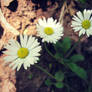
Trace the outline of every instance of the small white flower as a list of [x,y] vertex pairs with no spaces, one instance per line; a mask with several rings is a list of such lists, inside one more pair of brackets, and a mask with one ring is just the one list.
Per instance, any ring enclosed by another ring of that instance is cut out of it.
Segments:
[[5,58],[3,59],[7,62],[5,63],[10,62],[12,63],[8,66],[12,67],[12,69],[16,69],[17,67],[17,72],[21,67],[23,64],[25,70],[26,69],[29,67],[31,66],[29,65],[33,65],[38,62],[36,61],[40,59],[37,57],[41,55],[40,54],[39,52],[41,51],[41,46],[38,44],[40,44],[37,40],[36,38],[35,40],[35,37],[30,36],[29,39],[27,35],[24,35],[24,38],[21,34],[20,36],[20,43],[17,41],[12,39],[10,40],[9,41],[7,45],[5,47],[7,50],[2,53],[4,53],[8,56],[3,57]]
[[87,34],[88,38],[91,34],[92,36],[92,20],[91,13],[92,15],[92,10],[87,10],[85,9],[82,14],[80,11],[76,13],[78,14],[74,15],[71,27],[73,27],[73,28],[75,32],[79,31],[79,36],[86,34]]
[[48,17],[47,22],[45,18],[41,19],[38,20],[37,29],[38,37],[39,35],[42,39],[42,42],[46,42],[45,41],[49,43],[55,43],[59,40],[60,40],[63,35],[63,28],[61,24],[58,22],[57,24],[57,20],[52,19],[54,18],[49,18]]

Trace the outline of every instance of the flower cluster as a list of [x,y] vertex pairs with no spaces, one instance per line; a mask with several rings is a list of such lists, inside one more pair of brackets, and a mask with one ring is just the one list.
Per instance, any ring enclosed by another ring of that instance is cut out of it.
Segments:
[[[22,64],[26,70],[27,68],[31,66],[29,65],[34,65],[39,59],[41,48],[40,44],[36,38],[31,36],[23,35],[25,36],[20,35],[20,40],[19,42],[12,39],[11,38],[6,46],[5,44],[5,48],[8,49],[2,53],[8,55],[4,57],[4,60],[7,62],[12,62],[10,63],[12,64],[8,65],[14,69],[17,69],[17,71],[21,68]],[[37,25],[36,24],[37,28],[37,35],[41,37],[42,38],[42,42],[53,43],[55,44],[57,41],[61,39],[64,34],[63,33],[63,28],[62,24],[61,24],[52,18],[48,18],[47,21],[44,17],[43,19],[39,19]],[[72,26],[75,32],[79,31],[79,36],[86,34],[87,34],[88,38],[91,34],[92,36],[92,18],[91,16],[92,12],[91,10],[87,10],[85,9],[82,14],[80,11],[76,13],[77,14],[73,16],[73,20],[71,26],[71,28]]]

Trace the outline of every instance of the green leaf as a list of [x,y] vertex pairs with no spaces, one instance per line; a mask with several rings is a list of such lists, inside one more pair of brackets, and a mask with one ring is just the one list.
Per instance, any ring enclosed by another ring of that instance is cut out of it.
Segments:
[[71,55],[70,62],[74,62],[73,63],[75,62],[82,61],[84,60],[84,56],[80,55],[81,54],[77,54],[72,56]]
[[62,44],[61,47],[64,53],[66,53],[71,47],[71,39],[69,37],[65,37],[63,41],[62,40]]
[[62,58],[63,56],[62,52],[62,48],[60,47],[62,47],[62,43],[58,41],[55,45],[54,43],[54,47],[56,51],[55,57],[58,59]]
[[56,53],[55,56],[56,59],[60,59],[64,56],[60,53]]
[[86,3],[86,0],[78,0],[82,3]]
[[64,73],[61,71],[59,71],[55,73],[55,79],[58,81],[63,81],[64,79]]
[[64,63],[70,63],[72,61],[69,59],[63,59]]
[[[69,37],[65,37],[62,42],[61,42],[58,41],[54,46],[57,53],[62,54],[61,52],[63,52],[64,55],[71,48],[71,39]],[[63,56],[63,55],[62,56]]]
[[85,70],[77,65],[73,63],[68,63],[70,64],[67,64],[72,71],[76,73],[79,77],[85,80],[87,79],[87,74]]
[[57,88],[63,88],[64,86],[65,85],[61,82],[57,82],[54,84],[56,87]]
[[62,50],[61,46],[62,48],[62,43],[58,41],[55,45],[54,43],[54,45],[56,52],[60,52],[60,54]]
[[50,86],[53,84],[51,80],[49,79],[48,78],[45,82],[45,85]]

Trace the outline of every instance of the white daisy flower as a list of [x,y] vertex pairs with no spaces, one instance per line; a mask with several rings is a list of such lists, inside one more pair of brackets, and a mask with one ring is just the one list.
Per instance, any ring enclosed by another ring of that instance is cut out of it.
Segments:
[[80,11],[76,13],[78,14],[74,15],[71,27],[73,27],[73,28],[75,32],[79,31],[79,36],[86,34],[87,34],[88,38],[91,34],[92,36],[92,20],[91,13],[92,15],[92,10],[87,10],[85,9],[82,14]]
[[29,67],[31,66],[29,65],[33,65],[38,62],[36,61],[40,59],[37,57],[41,55],[40,54],[39,52],[41,51],[41,46],[38,44],[40,44],[36,38],[35,40],[35,37],[30,36],[29,39],[27,35],[24,35],[24,38],[21,34],[20,37],[20,43],[17,41],[12,39],[10,40],[9,41],[7,45],[5,47],[7,50],[3,52],[3,53],[7,55],[7,56],[4,57],[4,61],[5,59],[6,63],[9,62],[11,62],[9,66],[13,68],[11,69],[16,69],[17,67],[17,72],[21,67],[23,64],[25,70],[26,69]]
[[55,43],[59,40],[60,40],[63,35],[63,28],[61,24],[58,22],[57,24],[57,20],[52,19],[54,18],[49,18],[48,17],[47,22],[45,18],[41,19],[39,19],[38,22],[37,27],[37,31],[38,37],[39,35],[42,39],[42,42],[46,42],[45,41],[49,43]]

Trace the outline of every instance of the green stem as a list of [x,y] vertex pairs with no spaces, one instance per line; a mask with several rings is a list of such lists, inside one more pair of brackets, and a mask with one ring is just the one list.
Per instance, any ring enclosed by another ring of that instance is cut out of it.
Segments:
[[78,40],[75,44],[71,49],[67,55],[64,57],[66,58],[70,56],[70,55],[76,47],[80,42],[80,41],[82,37],[81,35]]
[[35,67],[39,69],[45,73],[52,78],[56,80],[54,76],[45,69],[40,66],[36,64],[35,63]]
[[[46,51],[49,52],[47,53],[59,62],[59,63],[64,64],[63,59],[62,57],[59,61],[50,51],[49,51],[46,45],[46,43],[44,43]],[[55,47],[54,46],[54,48],[55,48]]]
[[53,57],[55,59],[56,59],[54,55],[49,51],[46,45],[46,43],[44,43],[46,51],[47,51],[49,55]]

